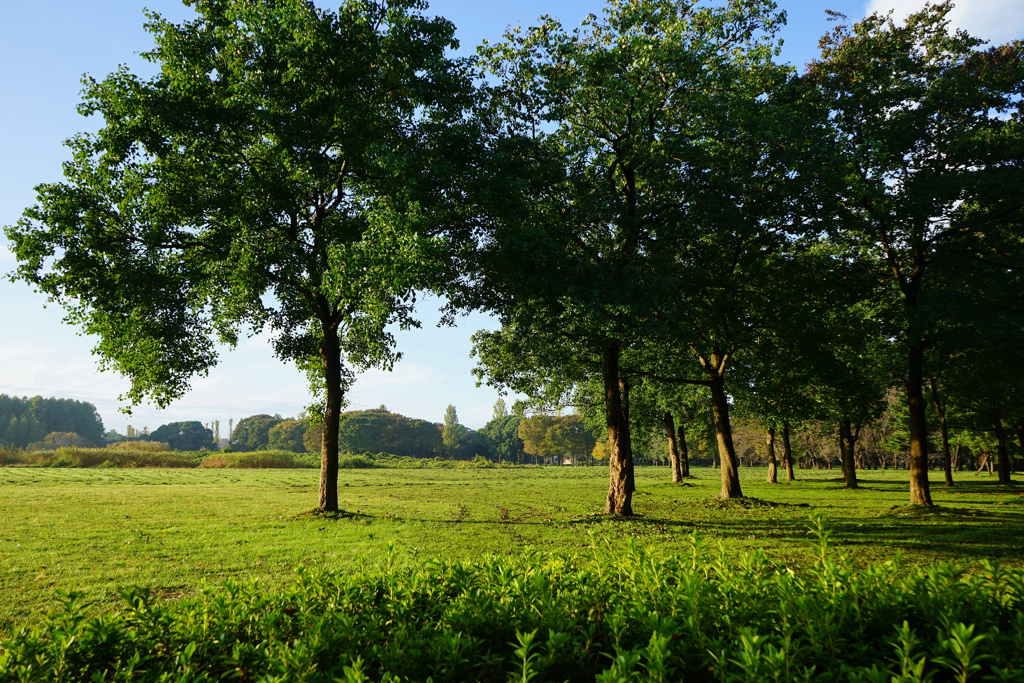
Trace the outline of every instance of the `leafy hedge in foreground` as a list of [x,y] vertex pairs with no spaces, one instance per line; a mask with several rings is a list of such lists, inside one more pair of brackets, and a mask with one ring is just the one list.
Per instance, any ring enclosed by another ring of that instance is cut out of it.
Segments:
[[898,560],[861,569],[827,554],[827,533],[816,520],[820,544],[820,561],[802,573],[773,566],[758,552],[732,562],[722,554],[710,558],[699,538],[694,537],[689,555],[661,558],[634,546],[618,560],[600,545],[578,557],[528,551],[519,556],[460,562],[433,561],[415,568],[394,568],[393,549],[386,566],[376,574],[302,570],[294,584],[275,595],[256,583],[200,588],[194,596],[174,603],[155,602],[143,591],[126,591],[127,608],[115,616],[86,617],[73,595],[65,595],[65,609],[34,630],[24,630],[0,644],[0,681],[406,681],[737,681],[1019,681],[1024,679],[1024,572],[988,566],[972,575],[948,564],[921,570],[902,569]]

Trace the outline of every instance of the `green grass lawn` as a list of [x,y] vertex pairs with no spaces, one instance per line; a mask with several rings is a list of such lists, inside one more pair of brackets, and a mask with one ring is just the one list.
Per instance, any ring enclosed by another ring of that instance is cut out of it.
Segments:
[[701,468],[685,486],[670,484],[668,468],[638,468],[633,520],[614,520],[600,515],[608,480],[605,468],[415,469],[343,470],[340,479],[340,503],[349,514],[333,520],[306,514],[316,502],[317,470],[81,469],[13,467],[0,469],[0,633],[37,620],[54,605],[55,590],[81,590],[97,611],[119,606],[119,588],[142,585],[169,599],[192,592],[202,580],[215,585],[229,578],[260,578],[269,586],[292,579],[296,564],[346,569],[383,562],[392,543],[400,562],[521,552],[522,547],[573,552],[599,541],[613,552],[633,539],[669,554],[682,549],[692,531],[721,544],[729,554],[761,548],[777,563],[796,567],[811,557],[807,515],[817,509],[829,520],[837,548],[860,562],[885,561],[901,551],[911,564],[955,561],[971,568],[986,559],[1024,567],[1024,490],[997,485],[994,476],[961,473],[954,489],[932,482],[937,511],[909,510],[905,472],[861,471],[861,490],[845,491],[836,471],[797,470],[798,482],[767,485],[764,468],[740,469],[747,501],[721,503],[713,498],[719,489],[718,472]]

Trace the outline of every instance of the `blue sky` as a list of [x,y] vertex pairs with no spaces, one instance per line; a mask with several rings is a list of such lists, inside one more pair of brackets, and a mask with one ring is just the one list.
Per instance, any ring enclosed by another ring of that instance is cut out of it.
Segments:
[[[137,55],[151,45],[142,27],[144,5],[175,21],[188,17],[191,11],[175,0],[130,0],[80,1],[54,0],[50,2],[5,3],[0,15],[0,160],[0,225],[11,225],[34,200],[34,185],[61,179],[61,163],[68,157],[62,141],[95,125],[76,114],[82,73],[100,78],[123,64],[144,75],[150,68]],[[127,424],[152,430],[171,420],[229,421],[257,413],[296,415],[307,401],[303,378],[295,369],[275,359],[264,336],[243,340],[235,351],[227,351],[209,377],[195,379],[192,391],[164,411],[148,405],[138,406],[130,418],[118,412],[118,397],[127,387],[127,381],[111,373],[98,373],[90,350],[94,342],[62,323],[63,312],[25,285],[1,280],[0,286],[0,393],[67,397],[96,403],[106,427],[123,432]],[[437,328],[436,300],[421,303],[422,329],[398,334],[399,348],[406,356],[391,373],[372,371],[360,376],[349,398],[352,410],[386,405],[392,411],[440,422],[449,403],[456,405],[463,424],[477,429],[488,421],[497,393],[488,388],[476,388],[471,369],[469,335],[494,323],[480,315],[462,319],[456,328]],[[482,39],[498,40],[508,24],[529,24],[544,12],[558,18],[568,27],[578,25],[587,14],[600,12],[603,4],[595,0],[522,1],[514,4],[444,0],[431,3],[430,12],[448,17],[456,25],[463,52],[471,52]],[[782,0],[779,5],[788,12],[782,60],[800,67],[815,56],[818,37],[828,29],[824,9],[834,9],[857,21],[868,11],[893,9],[902,17],[923,4],[915,0]],[[952,14],[954,25],[995,43],[1024,37],[1024,0],[962,0]],[[0,274],[11,271],[16,263],[0,236]]]

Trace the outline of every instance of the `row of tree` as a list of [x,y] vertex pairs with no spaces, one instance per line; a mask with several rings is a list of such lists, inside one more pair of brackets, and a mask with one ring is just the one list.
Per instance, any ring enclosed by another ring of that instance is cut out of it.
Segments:
[[48,434],[74,434],[81,440],[74,445],[103,445],[103,424],[95,406],[91,403],[69,399],[34,397],[15,397],[0,393],[0,445],[22,448],[33,447],[43,447]]
[[[478,456],[496,460],[501,457],[496,444],[486,430],[474,431],[460,424],[454,406],[448,406],[445,423],[441,424],[407,417],[387,410],[384,405],[376,409],[344,412],[341,417],[337,445],[342,452],[357,454],[371,452],[418,458],[438,457],[460,460],[468,460]],[[284,450],[292,452],[321,452],[323,427],[311,424],[306,418],[290,419],[262,414],[243,418],[234,429],[229,444],[235,451],[272,450]]]
[[[359,369],[391,366],[399,356],[389,329],[414,326],[416,293],[427,289],[446,296],[448,321],[459,311],[482,310],[497,316],[502,328],[474,335],[480,380],[528,395],[538,409],[571,405],[600,433],[611,471],[606,510],[632,514],[634,445],[647,421],[658,419],[672,454],[674,479],[687,476],[686,430],[700,410],[711,412],[725,498],[742,496],[729,413],[740,410],[765,426],[768,452],[790,451],[790,433],[809,420],[837,424],[849,484],[859,428],[880,411],[887,388],[899,383],[907,399],[910,502],[929,506],[927,388],[936,407],[958,400],[985,406],[993,426],[1019,404],[1022,273],[1024,51],[1020,42],[991,47],[946,25],[950,4],[930,5],[901,24],[876,14],[851,27],[841,18],[805,74],[774,61],[785,16],[771,0],[733,0],[720,8],[689,0],[615,0],[572,32],[548,16],[465,59],[448,57],[456,42],[451,22],[426,16],[417,0],[349,0],[335,14],[302,0],[194,2],[195,20],[177,25],[152,15],[156,75],[144,80],[123,69],[101,81],[86,80],[81,111],[105,121],[98,133],[73,138],[64,182],[38,186],[38,203],[6,231],[19,261],[18,276],[59,300],[98,342],[96,352],[132,382],[126,399],[166,405],[217,362],[216,342],[234,343],[243,330],[270,329],[276,354],[307,372],[314,400],[308,411],[322,422],[320,508],[336,511],[339,431],[346,393]],[[445,420],[442,447],[459,445],[457,420]]]
[[[604,17],[570,33],[552,19],[481,52],[496,84],[492,101],[504,126],[521,134],[514,151],[532,176],[491,214],[493,240],[484,242],[461,300],[496,313],[503,328],[475,335],[480,377],[549,405],[576,404],[606,425],[611,474],[606,511],[630,515],[636,426],[662,421],[678,477],[686,475],[685,426],[694,411],[708,410],[716,432],[724,498],[741,496],[730,413],[746,413],[764,426],[771,481],[776,481],[776,450],[791,464],[790,432],[813,420],[837,424],[847,486],[857,486],[853,459],[860,429],[879,413],[888,388],[899,383],[906,398],[911,502],[929,506],[927,389],[945,389],[1004,411],[1019,406],[1021,319],[1024,152],[1020,106],[1024,69],[1020,42],[986,49],[977,39],[947,30],[948,5],[930,6],[901,23],[875,14],[852,27],[842,23],[821,41],[822,55],[802,75],[771,60],[780,17],[769,2],[717,8],[640,2],[612,4]],[[1000,446],[1000,479],[1008,481],[1009,469]]]

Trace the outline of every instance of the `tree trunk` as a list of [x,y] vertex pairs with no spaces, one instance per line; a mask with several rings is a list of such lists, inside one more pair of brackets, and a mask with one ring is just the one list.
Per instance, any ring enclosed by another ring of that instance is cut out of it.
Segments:
[[778,484],[777,471],[777,463],[775,449],[775,428],[768,428],[766,435],[766,444],[767,456],[769,463],[768,468],[767,483]]
[[952,475],[952,457],[949,443],[948,428],[948,424],[945,415],[940,416],[940,424],[943,447],[943,467],[946,487],[953,487],[954,483]]
[[1006,431],[1002,423],[1001,412],[1001,407],[997,404],[993,404],[991,416],[998,443],[997,453],[998,475],[998,480],[1000,484],[1010,484],[1011,482],[1009,457],[1007,443]]
[[721,481],[722,487],[718,498],[727,499],[743,497],[738,476],[736,455],[732,437],[727,396],[724,389],[724,379],[722,369],[725,364],[721,354],[717,352],[712,354],[708,371],[712,400],[713,415],[721,467]]
[[319,510],[326,512],[335,512],[339,511],[338,500],[338,441],[341,406],[343,397],[341,378],[341,352],[336,326],[331,323],[322,323],[323,336],[320,348],[320,353],[324,368],[326,399],[323,420],[321,455],[321,467],[319,489]]
[[664,421],[669,449],[669,457],[673,483],[680,483],[683,479],[682,467],[676,439],[676,432],[673,415],[667,410],[664,414]]
[[931,499],[927,465],[928,461],[926,406],[923,393],[924,348],[920,344],[909,347],[907,393],[909,405],[909,436],[910,446],[909,459],[910,481],[910,503],[916,505],[934,506]]
[[619,366],[620,352],[619,342],[608,342],[604,352],[603,372],[608,440],[610,476],[605,513],[626,516],[632,515],[631,498],[634,487],[633,461],[628,420],[628,396],[623,395],[622,389],[629,386],[621,379]]
[[1024,459],[1024,421],[1018,420],[1015,424],[1015,431],[1017,436],[1019,448],[1021,452],[1022,459]]
[[944,403],[940,399],[934,380],[931,382],[932,400],[933,406],[939,419],[942,442],[943,454],[943,465],[945,482],[945,486],[949,487],[953,487],[954,483],[952,475],[952,460],[949,442],[948,425]]
[[678,437],[677,441],[680,455],[682,474],[683,478],[690,478],[690,471],[688,457],[688,448],[685,436],[685,429],[683,424],[681,423],[678,427],[677,431]]
[[846,488],[853,489],[858,488],[857,477],[854,460],[854,451],[856,443],[856,435],[853,431],[851,421],[845,417],[840,421],[839,432],[839,444],[843,475]]
[[795,481],[794,471],[793,458],[790,440],[790,431],[788,422],[783,422],[783,458],[787,473],[787,481]]

